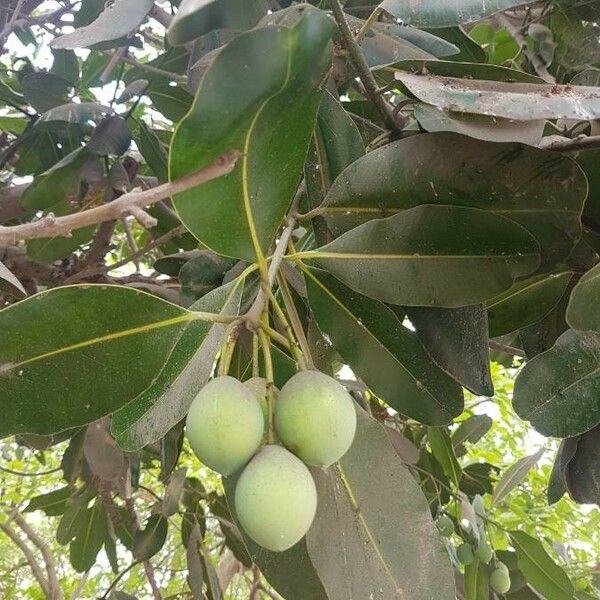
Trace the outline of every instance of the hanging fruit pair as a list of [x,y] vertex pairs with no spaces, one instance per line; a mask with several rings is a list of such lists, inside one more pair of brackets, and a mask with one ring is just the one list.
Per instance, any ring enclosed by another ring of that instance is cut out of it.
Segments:
[[[306,370],[295,374],[281,389],[269,419],[268,408],[261,407],[261,399],[247,386],[231,376],[221,376],[214,379],[201,390],[190,407],[186,428],[191,447],[203,463],[225,476],[233,475],[245,466],[238,479],[235,492],[235,506],[239,521],[246,533],[261,546],[274,551],[283,551],[297,543],[308,531],[316,513],[317,493],[312,475],[304,463],[316,467],[328,467],[341,458],[351,446],[356,431],[356,414],[352,398],[338,381],[318,371]],[[261,447],[271,421],[275,430],[267,434],[268,443]],[[273,442],[275,435],[282,445]]]

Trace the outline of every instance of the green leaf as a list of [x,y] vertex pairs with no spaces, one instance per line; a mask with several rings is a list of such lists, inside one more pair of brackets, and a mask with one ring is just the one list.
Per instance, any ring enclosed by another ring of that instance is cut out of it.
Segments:
[[97,556],[104,542],[106,527],[107,529],[106,515],[103,509],[101,500],[98,498],[91,507],[79,512],[76,522],[74,524],[74,537],[70,543],[69,554],[71,564],[76,571],[80,573],[86,572],[95,564]]
[[72,495],[72,488],[69,486],[65,486],[48,493],[32,497],[27,505],[23,510],[23,512],[31,512],[41,510],[48,516],[55,516],[62,515],[65,511],[67,504],[67,499]]
[[44,113],[40,118],[41,122],[56,121],[62,121],[74,123],[84,123],[90,120],[98,120],[102,117],[113,113],[113,109],[107,106],[92,102],[81,102],[79,103],[70,103],[57,105]]
[[548,503],[551,504],[557,503],[567,491],[567,487],[565,475],[568,464],[575,455],[579,438],[575,437],[562,440],[557,451],[549,480],[547,491]]
[[154,107],[168,119],[174,122],[180,121],[189,111],[193,101],[193,97],[187,90],[180,86],[172,86],[165,80],[155,82],[149,89],[148,94]]
[[413,110],[413,114],[423,129],[429,132],[452,132],[468,136],[480,140],[498,142],[520,142],[533,146],[537,146],[542,138],[546,121],[542,120],[517,121],[484,115],[475,115],[455,111],[443,110],[427,104],[418,103]]
[[422,205],[401,212],[389,218],[369,221],[347,232],[329,244],[313,251],[299,252],[294,257],[316,262],[354,290],[373,298],[394,304],[451,307],[476,304],[494,296],[511,286],[515,279],[535,271],[539,265],[539,247],[536,241],[524,228],[502,216],[472,208],[453,206]]
[[451,57],[453,61],[461,62],[486,63],[486,56],[485,52],[465,31],[462,27],[458,26],[450,27],[434,28],[429,31],[459,48],[459,53]]
[[511,531],[510,536],[517,553],[518,565],[531,587],[546,598],[554,600],[572,600],[574,591],[573,587],[565,571],[548,555],[540,541],[521,531]]
[[268,6],[266,0],[181,0],[178,11],[168,29],[168,38],[170,43],[174,45],[183,45],[213,30],[220,29],[246,30],[253,27],[267,11]]
[[476,558],[471,564],[465,566],[464,580],[465,594],[465,600],[489,600],[489,574],[487,565]]
[[534,0],[422,0],[384,0],[380,6],[405,23],[418,27],[442,27],[477,21],[496,13],[518,5],[530,3]]
[[396,77],[417,99],[442,109],[519,120],[556,119],[597,119],[600,114],[600,99],[597,95],[597,88],[592,87],[551,84],[523,83],[441,77],[429,74],[413,74],[397,72]]
[[587,431],[600,422],[600,334],[569,330],[562,335],[551,349],[536,356],[526,363],[516,380],[514,389],[513,406],[518,415],[532,424],[542,435],[560,437],[570,437]]
[[112,155],[119,156],[125,153],[129,148],[131,141],[131,134],[125,119],[118,116],[109,116],[98,123],[92,134],[87,146],[89,150],[101,156],[105,156]]
[[51,52],[54,58],[50,72],[62,78],[75,86],[78,84],[80,75],[78,59],[76,55],[73,51],[56,49]]
[[35,72],[27,75],[23,78],[22,85],[22,90],[26,100],[39,112],[44,112],[67,102],[68,93],[71,88],[71,84],[63,78],[51,73],[43,72]]
[[409,319],[416,329],[417,334],[427,353],[442,370],[476,395],[493,396],[493,386],[490,372],[489,359],[487,317],[482,304],[452,309],[421,307],[407,307],[406,311]]
[[538,275],[516,283],[510,288],[498,296],[489,300],[486,304],[488,312],[489,328],[490,337],[498,337],[532,324],[544,318],[551,310],[557,306],[574,276],[572,270],[567,272]]
[[168,179],[168,157],[165,148],[156,135],[144,122],[140,120],[133,132],[133,137],[139,150],[148,166],[162,184]]
[[455,588],[451,566],[439,535],[432,520],[428,505],[416,481],[400,461],[381,426],[358,408],[358,427],[352,447],[340,461],[327,470],[313,470],[319,498],[316,518],[306,538],[309,555],[327,592],[328,600],[408,598],[415,600],[455,600]]
[[376,394],[397,411],[421,422],[432,424],[445,424],[461,413],[463,406],[463,396],[459,385],[454,382],[429,359],[420,344],[415,334],[403,326],[392,310],[381,303],[353,292],[330,275],[317,269],[305,273],[310,305],[320,330],[329,338],[334,346],[355,372]]
[[149,81],[146,79],[137,79],[128,84],[118,97],[116,101],[119,103],[124,103],[133,98],[139,96],[143,95],[149,85]]
[[234,260],[222,257],[207,250],[201,250],[199,254],[188,261],[182,266],[178,274],[180,285],[180,303],[187,307],[212,290],[218,287],[222,282],[225,275],[235,264]]
[[451,439],[446,429],[435,427],[427,427],[427,437],[433,454],[440,464],[448,477],[455,485],[458,489],[462,475],[462,471],[455,455]]
[[239,525],[235,511],[234,497],[236,483],[240,473],[222,480],[230,513],[238,527],[252,561],[258,566],[261,572],[273,588],[285,598],[302,598],[302,600],[332,600],[325,590],[313,563],[308,554],[305,538],[284,552],[272,552],[261,547],[244,534]]
[[454,61],[460,50],[459,46],[449,36],[441,35],[439,30],[435,30],[435,34],[419,29],[413,27],[399,26],[395,24],[382,22],[377,22],[372,26],[379,27],[383,25],[385,29],[391,30],[395,36],[398,36],[416,46],[425,52],[437,58],[442,58],[448,56],[452,56]]
[[[0,436],[21,432],[38,433],[52,433],[91,422],[118,409],[151,385],[188,327],[195,329],[199,322],[193,313],[138,290],[124,287],[101,285],[83,285],[57,288],[35,295],[0,311],[0,400],[3,416],[0,427]],[[124,368],[135,363],[136,369]]]
[[585,273],[572,290],[569,303],[567,309],[566,318],[569,325],[573,328],[579,330],[591,330],[600,331],[600,315],[598,309],[600,302],[600,265],[597,266]]
[[28,295],[20,281],[1,261],[0,264],[0,290],[8,293],[12,295],[24,296]]
[[520,459],[508,468],[497,483],[492,496],[492,504],[498,504],[508,496],[512,490],[521,484],[526,478],[529,473],[537,464],[546,449],[542,448],[533,454]]
[[137,560],[148,560],[158,552],[163,546],[166,540],[168,529],[168,521],[167,517],[161,514],[153,514],[147,520],[144,528],[136,531],[133,538],[133,547],[132,551]]
[[115,40],[126,36],[135,30],[141,24],[152,7],[154,0],[116,0],[110,4],[106,4],[104,9],[93,22],[65,35],[54,38],[50,44],[53,49],[65,49],[86,48],[104,42]]
[[[163,437],[175,424],[185,417],[192,401],[208,379],[212,371],[215,356],[221,344],[226,325],[200,321],[188,321],[180,331],[178,338],[163,361],[159,375],[154,376],[144,391],[131,402],[113,415],[111,429],[120,446],[128,451],[136,450]],[[192,309],[231,315],[238,315],[244,281],[237,280],[212,292],[193,305]]]
[[467,441],[473,444],[483,437],[490,429],[494,421],[487,415],[474,415],[461,423],[453,433],[451,438],[454,451],[456,453],[459,447]]
[[566,258],[581,235],[580,216],[587,192],[585,177],[575,162],[569,158],[521,144],[499,144],[475,140],[451,133],[439,133],[412,136],[392,143],[374,151],[354,162],[336,179],[321,210],[331,230],[337,235],[370,219],[389,216],[421,204],[459,205],[482,209],[512,219],[527,229],[540,243],[544,267]]
[[595,428],[583,434],[576,442],[576,451],[565,467],[564,476],[566,486],[572,498],[577,502],[583,504],[600,504],[600,426]]
[[266,253],[298,185],[321,95],[319,88],[331,64],[331,20],[321,11],[307,8],[301,21],[293,28],[273,26],[239,35],[221,51],[204,76],[191,111],[178,127],[171,145],[170,176],[174,179],[208,165],[224,152],[236,149],[244,153],[231,174],[176,196],[173,202],[183,223],[202,243],[220,254],[255,261],[255,251]]

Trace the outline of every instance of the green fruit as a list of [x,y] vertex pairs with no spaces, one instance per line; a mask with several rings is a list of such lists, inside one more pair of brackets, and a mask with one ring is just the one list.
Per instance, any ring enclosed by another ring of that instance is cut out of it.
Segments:
[[460,563],[466,566],[471,564],[474,560],[474,556],[473,551],[471,545],[467,543],[462,543],[457,549],[457,557]]
[[308,464],[317,466],[326,467],[340,459],[351,446],[356,430],[356,414],[353,401],[342,385],[332,378],[317,371],[302,371],[293,376],[283,387],[277,399],[277,408],[274,421],[276,433],[285,446]]
[[496,568],[490,575],[490,585],[494,591],[498,593],[503,594],[507,593],[510,589],[511,585],[511,580],[509,574],[504,570],[500,568]]
[[482,541],[477,548],[475,553],[481,562],[487,564],[491,561],[493,554],[493,550],[490,544],[486,541]]
[[254,394],[238,380],[229,376],[214,378],[201,390],[192,403],[186,420],[186,431],[193,451],[205,465],[226,476],[232,474],[248,462],[260,446],[264,431],[264,421],[262,409]]
[[455,530],[453,521],[449,517],[445,515],[441,515],[437,520],[436,524],[441,534],[446,537],[450,537],[454,532]]
[[298,542],[307,532],[314,518],[317,504],[317,496],[315,484],[311,474],[305,465],[296,457],[283,447],[276,445],[266,445],[250,462],[240,476],[235,489],[235,505],[238,518],[243,529],[256,543],[272,551],[284,551]]
[[500,561],[497,561],[495,566],[497,570],[499,570],[503,571],[507,574],[509,574],[509,569],[507,566],[507,565]]

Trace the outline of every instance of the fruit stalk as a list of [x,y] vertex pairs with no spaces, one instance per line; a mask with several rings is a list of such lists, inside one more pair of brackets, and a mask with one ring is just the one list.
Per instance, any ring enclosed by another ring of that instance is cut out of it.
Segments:
[[266,389],[266,397],[268,416],[268,426],[267,439],[269,444],[273,444],[275,440],[274,435],[273,401],[274,397],[273,390],[274,380],[273,366],[270,345],[270,341],[264,330],[261,328],[258,333],[263,351],[265,369]]

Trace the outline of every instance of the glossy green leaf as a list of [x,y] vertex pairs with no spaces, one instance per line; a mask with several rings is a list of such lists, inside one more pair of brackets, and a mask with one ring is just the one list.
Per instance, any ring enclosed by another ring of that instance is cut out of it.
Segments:
[[[164,366],[171,352],[189,326],[194,330],[199,323],[193,313],[155,297],[127,287],[97,285],[81,285],[51,289],[6,308],[0,312],[0,395],[3,417],[0,427],[0,436],[21,432],[51,433],[91,422],[119,408],[134,398],[150,385]],[[126,366],[132,364],[138,365],[134,371]]]
[[131,134],[127,122],[124,118],[117,116],[108,116],[97,124],[87,145],[89,150],[101,156],[108,156],[110,155],[119,156],[125,153],[129,148],[131,141]]
[[387,29],[389,24],[395,36],[398,36],[437,58],[452,56],[452,60],[456,60],[456,55],[460,54],[460,49],[454,41],[447,36],[441,35],[439,29],[432,33],[414,27],[398,26],[390,23],[378,22],[373,26],[378,27],[383,25]]
[[[200,321],[188,321],[184,328],[179,331],[179,335],[168,356],[163,359],[160,374],[154,377],[147,388],[131,402],[116,412],[113,416],[111,429],[120,446],[127,450],[136,450],[163,437],[167,432],[187,414],[190,404],[212,373],[215,356],[221,344],[226,325]],[[193,310],[218,313],[226,315],[237,315],[243,290],[243,281],[237,280],[210,293],[193,305]]]
[[417,0],[385,0],[379,5],[397,18],[408,24],[418,27],[442,27],[477,21],[496,13],[518,5],[530,3],[534,0]]
[[155,83],[149,88],[148,93],[154,107],[168,119],[174,122],[180,121],[189,111],[193,101],[193,97],[187,90],[180,86],[173,86],[165,81]]
[[489,600],[489,575],[488,566],[476,558],[471,564],[465,566],[464,580],[465,594],[465,600]]
[[[305,174],[308,208],[312,209],[321,204],[336,177],[350,164],[365,154],[365,148],[359,130],[341,104],[327,89],[322,98],[305,166]],[[321,218],[316,218],[312,223],[318,243],[326,243],[330,239],[326,225]]]
[[564,570],[548,555],[541,542],[522,531],[511,531],[510,536],[517,553],[518,565],[531,587],[546,598],[554,600],[572,600],[574,591],[572,584]]
[[578,332],[570,329],[562,335],[551,349],[536,356],[525,364],[516,381],[514,390],[513,407],[520,417],[531,422],[537,430],[547,436],[570,437],[587,431],[600,422],[600,334],[589,332]]
[[353,163],[337,178],[324,203],[322,212],[333,232],[337,235],[370,219],[389,216],[421,204],[459,205],[482,209],[514,220],[533,234],[541,245],[543,265],[552,264],[567,257],[581,233],[580,216],[587,192],[586,179],[576,163],[569,158],[520,144],[498,144],[475,140],[451,133],[439,133],[413,136],[392,143],[370,153]]
[[176,15],[168,28],[168,38],[170,43],[174,45],[183,45],[213,30],[220,29],[247,30],[254,26],[267,11],[268,5],[266,0],[182,0]]
[[572,328],[579,330],[591,330],[600,331],[600,265],[598,265],[586,273],[582,277],[572,290],[566,315],[567,321]]
[[562,440],[557,451],[549,480],[547,491],[548,503],[551,504],[557,503],[567,491],[566,477],[565,477],[567,465],[575,455],[579,438],[574,437]]
[[529,473],[538,463],[545,450],[542,448],[533,454],[522,458],[513,464],[504,472],[494,489],[492,500],[492,504],[498,504],[508,496],[512,490],[521,484],[526,478]]
[[73,491],[70,486],[64,486],[48,493],[32,497],[27,505],[23,510],[23,512],[31,512],[41,510],[48,516],[57,516],[64,513],[67,505],[67,500],[71,495]]
[[133,137],[140,152],[153,174],[155,174],[159,181],[164,183],[168,178],[168,157],[166,149],[156,134],[149,128],[147,124],[140,120],[136,122],[137,127],[133,131]]
[[70,82],[54,74],[46,72],[35,72],[27,75],[23,78],[22,85],[22,90],[26,100],[39,112],[45,112],[55,107],[66,103],[69,91],[72,88]]
[[381,303],[354,292],[327,273],[312,269],[306,276],[309,302],[318,326],[353,370],[376,394],[397,411],[421,422],[429,424],[446,424],[461,412],[463,407],[463,396],[459,385],[454,382],[431,361],[421,346],[415,334],[403,326],[393,311]]
[[565,483],[570,495],[576,502],[584,504],[600,504],[600,426],[593,429],[583,434],[576,442],[576,451],[566,465],[564,473]]
[[451,439],[446,429],[435,427],[427,427],[427,437],[433,454],[440,464],[448,477],[458,489],[462,475],[462,471],[455,455]]
[[421,205],[401,212],[391,217],[369,221],[351,230],[317,250],[297,253],[295,257],[316,262],[354,290],[373,298],[394,304],[454,307],[475,304],[487,299],[510,287],[516,278],[530,273],[539,267],[539,247],[535,239],[521,226],[501,216],[477,209],[454,206]]
[[[307,550],[306,539],[301,540],[289,549],[283,552],[273,552],[265,549],[252,541],[240,528],[245,545],[252,560],[258,567],[271,586],[285,598],[301,598],[305,600],[333,600],[326,592]],[[237,517],[234,506],[234,498],[236,482],[240,473],[223,479],[223,485],[231,515],[237,524]]]
[[459,50],[458,54],[452,55],[452,61],[478,63],[486,63],[486,52],[470,37],[462,27],[458,26],[451,27],[433,28],[428,31],[456,46]]
[[225,258],[206,250],[202,250],[194,257],[185,263],[179,271],[178,276],[180,283],[180,303],[184,306],[189,306],[197,300],[219,286],[222,282],[225,275],[235,264],[234,260]]
[[554,273],[547,275],[540,275],[518,282],[498,296],[489,300],[486,304],[488,313],[490,337],[498,337],[532,324],[544,318],[560,301],[574,276],[572,270],[560,273]]
[[485,415],[474,415],[468,419],[460,423],[457,429],[452,433],[452,444],[455,451],[463,444],[468,441],[472,444],[476,443],[480,439],[489,431],[494,421],[489,416],[484,414]]
[[451,309],[422,307],[407,307],[406,312],[417,333],[420,340],[428,354],[440,368],[473,393],[488,396],[493,396],[493,386],[490,373],[489,360],[487,315],[482,304]]
[[223,49],[204,76],[191,111],[178,127],[171,145],[170,176],[174,179],[207,165],[224,152],[236,149],[244,153],[232,173],[174,197],[174,204],[184,224],[204,244],[220,254],[254,261],[255,251],[266,252],[294,194],[300,177],[321,96],[319,88],[330,66],[332,22],[323,12],[311,8],[306,10],[301,21],[293,28],[274,26],[241,34]]
[[[429,74],[412,74],[397,72],[395,77],[415,96],[422,101],[442,109],[518,120],[555,119],[559,118],[574,119],[597,119],[600,115],[600,99],[594,87],[506,82],[442,77]],[[531,98],[537,99],[532,103]]]
[[413,600],[455,600],[455,589],[453,575],[448,556],[433,522],[426,500],[413,477],[399,460],[382,427],[358,408],[358,428],[352,447],[340,461],[327,470],[313,470],[319,498],[316,518],[306,538],[309,555],[327,592],[328,600],[409,598]]
[[73,567],[77,572],[82,573],[86,572],[95,564],[97,556],[104,542],[105,533],[107,526],[107,518],[103,508],[101,500],[98,498],[90,507],[79,512],[73,527],[74,537],[71,541],[69,551],[70,561]]
[[143,529],[136,531],[133,538],[133,546],[132,551],[137,560],[148,560],[158,552],[163,546],[166,540],[168,529],[168,521],[167,517],[161,514],[154,514],[149,517],[146,522]]
[[454,132],[480,140],[498,142],[519,142],[534,146],[538,145],[541,141],[546,121],[540,120],[518,121],[483,115],[476,115],[447,110],[442,110],[430,105],[419,103],[413,108],[413,114],[423,129],[429,132]]
[[136,29],[143,21],[153,5],[153,0],[116,0],[113,2],[105,5],[104,9],[94,21],[67,34],[55,38],[50,44],[52,48],[63,49],[86,48],[104,42],[115,40],[126,36]]
[[80,73],[78,59],[74,52],[70,50],[61,50],[58,49],[51,51],[54,58],[50,72],[66,80],[74,86],[78,84]]

